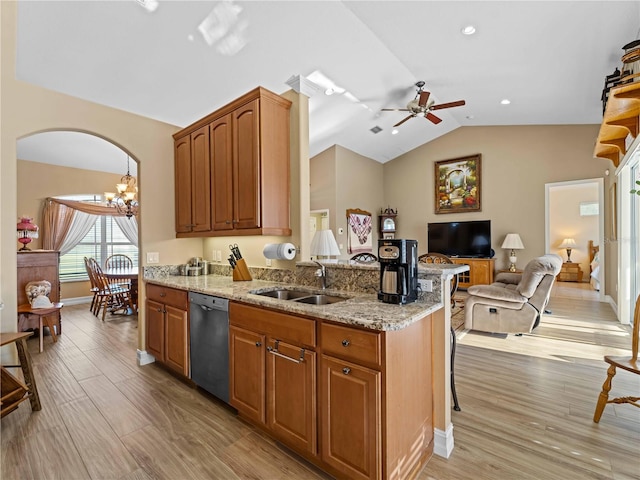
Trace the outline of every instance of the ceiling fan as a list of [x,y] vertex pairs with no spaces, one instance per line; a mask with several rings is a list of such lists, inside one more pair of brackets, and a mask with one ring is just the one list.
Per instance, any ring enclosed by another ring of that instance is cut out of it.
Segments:
[[401,109],[391,109],[385,108],[380,111],[407,111],[412,113],[393,126],[395,127],[399,126],[408,120],[417,116],[421,115],[436,125],[443,120],[432,113],[433,110],[437,110],[465,105],[465,101],[461,100],[453,102],[438,104],[437,105],[433,99],[429,103],[430,92],[423,90],[425,83],[424,81],[418,81],[415,85],[417,88],[415,97],[407,104],[407,108]]

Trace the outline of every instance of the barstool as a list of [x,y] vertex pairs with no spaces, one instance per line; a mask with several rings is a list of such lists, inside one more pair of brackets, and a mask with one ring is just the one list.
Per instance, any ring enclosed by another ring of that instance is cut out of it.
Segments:
[[38,317],[39,329],[39,352],[43,352],[43,322],[48,327],[54,343],[57,342],[57,335],[55,331],[54,324],[50,317],[57,313],[58,315],[64,303],[58,302],[59,303],[54,303],[52,307],[42,308],[33,308],[29,303],[18,306],[18,315],[33,316]]

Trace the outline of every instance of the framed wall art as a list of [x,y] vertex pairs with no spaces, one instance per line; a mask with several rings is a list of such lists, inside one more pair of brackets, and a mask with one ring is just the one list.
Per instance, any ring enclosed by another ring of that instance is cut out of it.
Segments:
[[481,211],[481,154],[477,154],[469,156],[435,162],[435,214]]

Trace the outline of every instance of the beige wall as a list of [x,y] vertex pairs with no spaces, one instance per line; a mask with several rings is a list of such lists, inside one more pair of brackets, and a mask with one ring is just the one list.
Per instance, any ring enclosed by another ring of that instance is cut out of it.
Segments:
[[[113,190],[115,183],[119,182],[121,175],[46,164],[23,160],[18,160],[17,165],[17,187],[19,193],[17,203],[17,212],[33,217],[36,224],[42,227],[42,216],[44,200],[48,197],[77,194],[101,194],[105,191]],[[66,282],[61,284],[61,297],[63,301],[70,298],[85,297],[90,295],[90,286],[88,281],[84,282]],[[42,248],[42,238],[41,236],[28,245],[32,249]]]
[[[518,253],[518,265],[523,266],[532,258],[545,253],[545,184],[588,178],[601,178],[611,163],[607,160],[593,158],[593,146],[598,133],[599,125],[554,126],[521,126],[465,127],[456,130],[389,162],[384,165],[385,202],[398,209],[399,237],[418,239],[420,254],[427,251],[426,227],[428,222],[457,221],[490,219],[492,223],[492,246],[496,252],[496,268],[505,268],[508,263],[507,255],[500,247],[506,233],[518,232],[526,248]],[[481,175],[481,212],[435,215],[434,210],[434,161],[452,159],[477,153],[482,154]]]
[[590,271],[588,245],[588,240],[593,240],[595,245],[599,244],[598,216],[580,216],[580,202],[598,202],[598,183],[589,183],[554,187],[549,190],[549,216],[551,252],[560,255],[566,262],[567,258],[566,249],[557,248],[565,238],[573,238],[576,242],[576,248],[572,249],[571,258],[572,262],[580,264],[583,275],[583,281],[588,283]]
[[[310,200],[312,209],[330,209],[330,224],[342,253],[339,259],[347,259],[352,256],[348,251],[346,210],[355,208],[371,212],[373,224],[373,253],[377,251],[378,227],[377,214],[385,203],[383,191],[383,165],[378,162],[358,154],[341,146],[334,146],[311,159],[311,189]],[[343,228],[343,234],[339,234],[338,228]]]
[[[1,129],[0,144],[0,296],[6,307],[0,311],[0,331],[15,331],[17,322],[16,284],[15,225],[18,212],[16,140],[37,132],[62,129],[93,133],[119,146],[138,162],[141,211],[140,216],[140,241],[141,257],[144,263],[146,251],[160,252],[160,262],[168,264],[182,262],[186,256],[202,255],[202,239],[176,239],[174,227],[173,133],[179,129],[174,126],[44,89],[15,80],[16,24],[16,2],[0,2],[1,27],[0,118]],[[143,346],[144,332],[144,307],[142,305],[139,342]]]

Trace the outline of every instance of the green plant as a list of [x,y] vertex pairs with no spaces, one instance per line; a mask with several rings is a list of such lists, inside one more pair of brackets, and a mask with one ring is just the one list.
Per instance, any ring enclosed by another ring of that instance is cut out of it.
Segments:
[[630,192],[631,194],[635,194],[640,195],[640,185],[640,180],[636,180],[636,182],[635,182],[639,187],[639,188],[635,189],[632,189]]

